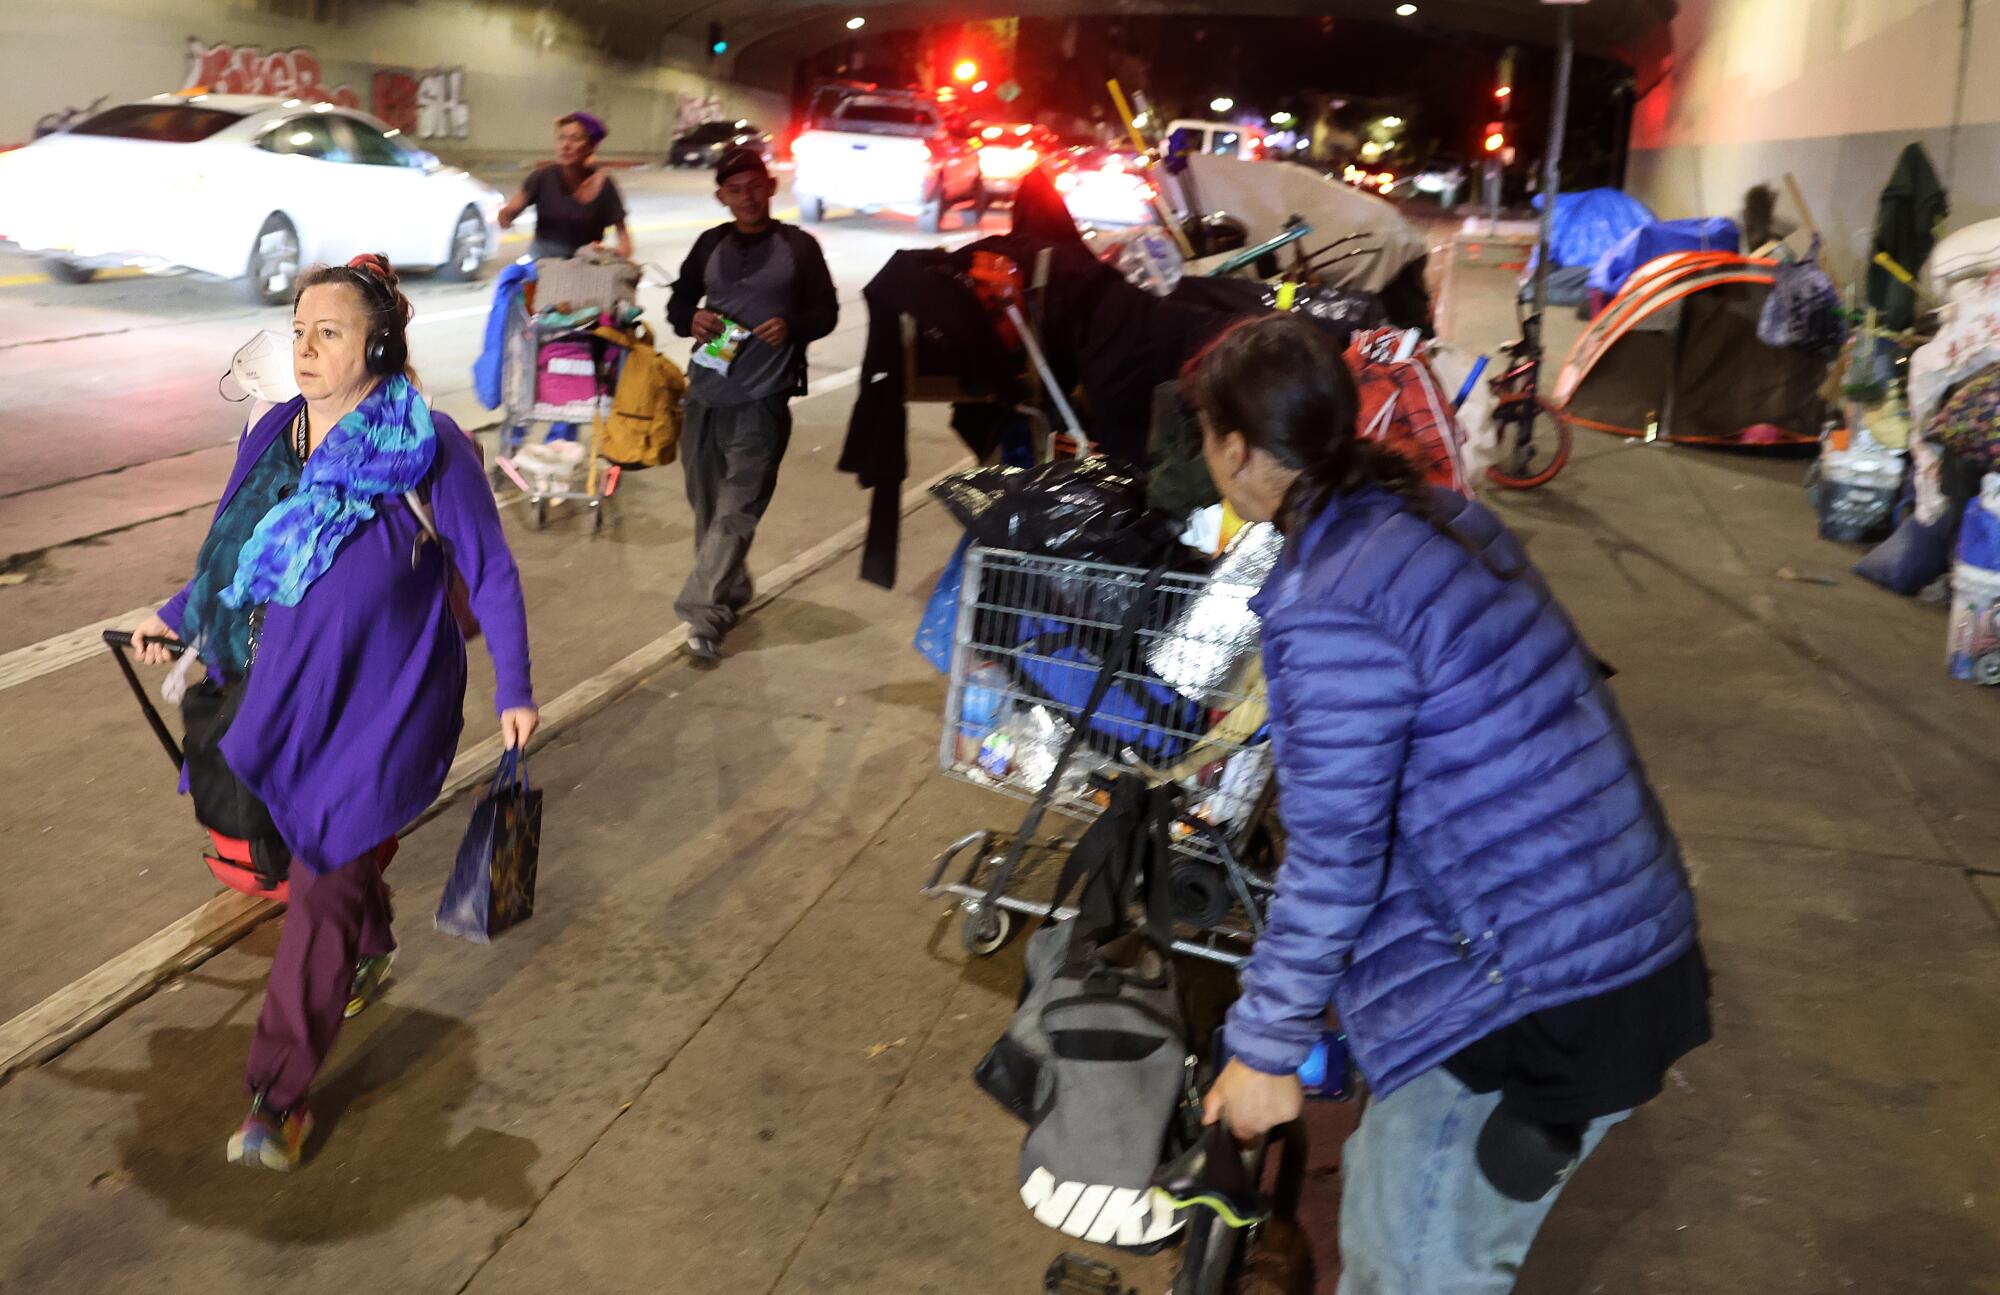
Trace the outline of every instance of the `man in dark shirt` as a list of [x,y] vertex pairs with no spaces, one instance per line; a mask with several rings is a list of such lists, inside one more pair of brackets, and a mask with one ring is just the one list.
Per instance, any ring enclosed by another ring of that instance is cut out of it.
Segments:
[[725,369],[693,362],[680,452],[695,523],[696,565],[676,602],[675,612],[689,627],[688,652],[699,660],[712,661],[754,593],[746,562],[758,523],[771,501],[791,431],[790,399],[806,390],[806,346],[832,332],[838,318],[837,297],[819,245],[809,234],[771,218],[776,185],[759,154],[744,148],[725,154],[717,169],[718,198],[735,219],[703,233],[684,263],[669,300],[668,319],[678,334],[706,346],[733,324],[750,331]]

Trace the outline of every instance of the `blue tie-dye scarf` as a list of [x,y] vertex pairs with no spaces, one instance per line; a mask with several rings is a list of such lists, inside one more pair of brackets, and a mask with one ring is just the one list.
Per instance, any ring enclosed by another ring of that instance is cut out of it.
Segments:
[[430,410],[404,376],[396,375],[376,387],[356,409],[342,418],[306,462],[296,492],[273,507],[258,524],[241,551],[233,584],[220,597],[227,606],[238,609],[269,603],[292,606],[331,565],[341,545],[365,521],[375,516],[377,499],[414,490],[430,470],[437,449]]

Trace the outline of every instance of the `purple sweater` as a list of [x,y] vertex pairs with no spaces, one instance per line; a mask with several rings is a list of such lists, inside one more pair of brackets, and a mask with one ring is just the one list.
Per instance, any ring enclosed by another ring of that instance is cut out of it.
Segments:
[[[362,524],[296,606],[269,605],[243,703],[220,748],[231,769],[263,800],[294,855],[320,873],[355,859],[404,827],[436,799],[462,733],[467,649],[448,605],[443,559],[436,544],[423,542],[414,568],[411,555],[425,532],[402,498],[384,499],[375,518]],[[476,448],[448,416],[433,410],[439,452],[425,489],[436,526],[465,584],[495,667],[499,710],[533,705],[524,601],[520,582]],[[301,399],[273,409],[240,441],[237,462],[217,510],[218,517],[258,459],[296,416]],[[160,609],[161,618],[179,633],[188,591],[185,587]]]

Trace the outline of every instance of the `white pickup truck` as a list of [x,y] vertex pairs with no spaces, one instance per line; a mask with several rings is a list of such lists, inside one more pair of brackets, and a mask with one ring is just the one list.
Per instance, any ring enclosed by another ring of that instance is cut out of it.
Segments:
[[940,232],[946,210],[969,205],[975,227],[984,213],[987,200],[977,154],[962,131],[953,130],[938,102],[917,93],[885,90],[858,90],[839,97],[815,114],[793,145],[793,191],[802,222],[815,224],[836,206],[866,212],[888,209],[915,214],[924,233]]

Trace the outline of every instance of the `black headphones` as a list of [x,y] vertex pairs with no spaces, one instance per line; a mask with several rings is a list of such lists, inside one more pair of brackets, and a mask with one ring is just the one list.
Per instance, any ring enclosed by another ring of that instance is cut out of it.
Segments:
[[[371,330],[365,345],[364,360],[368,372],[380,378],[400,373],[406,368],[408,360],[407,338],[401,330],[384,327]],[[349,270],[351,278],[371,300],[371,314],[397,314],[399,309],[394,291],[383,277],[365,266],[351,264],[345,268]]]

